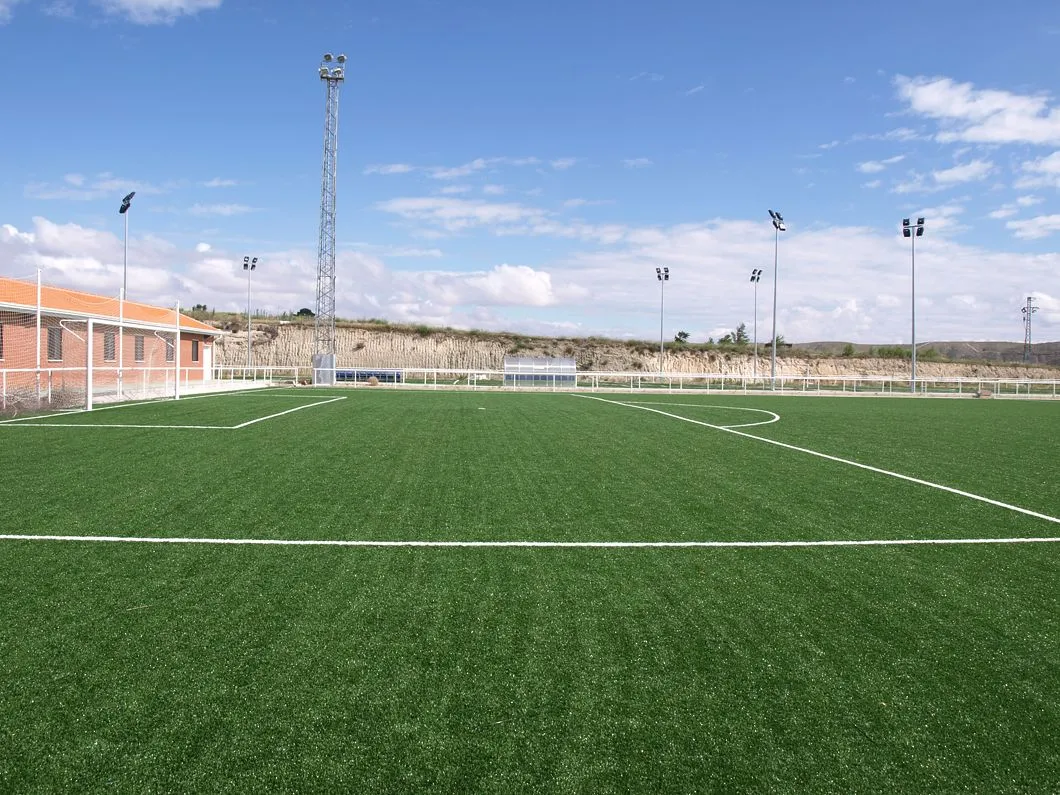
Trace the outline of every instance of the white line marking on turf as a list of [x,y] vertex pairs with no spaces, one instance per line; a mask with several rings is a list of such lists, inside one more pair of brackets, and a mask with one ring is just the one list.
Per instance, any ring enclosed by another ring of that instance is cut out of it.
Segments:
[[760,426],[775,423],[781,419],[779,415],[774,412],[762,409],[746,407],[712,405],[706,404],[693,404],[652,401],[622,401],[623,405],[635,406],[642,405],[661,405],[679,407],[708,408],[756,412],[770,415],[773,419],[759,422],[732,425],[714,426],[728,429]]
[[347,396],[341,396],[326,400],[309,404],[299,406],[280,412],[263,417],[251,420],[238,425],[232,426],[232,429],[241,429],[257,423],[316,406],[320,406],[339,401],[346,400]]
[[118,428],[141,429],[166,429],[227,430],[234,429],[230,426],[186,425],[159,425],[137,424],[89,423],[45,423],[31,423],[27,422],[14,427],[36,427],[59,428]]
[[359,547],[552,548],[632,549],[647,548],[796,548],[819,547],[894,546],[919,546],[1060,543],[1060,537],[1018,537],[996,538],[927,539],[810,540],[773,541],[518,541],[342,540],[284,539],[220,539],[216,538],[41,535],[0,534],[0,540],[111,543],[182,544],[242,546],[314,546]]
[[950,493],[1060,525],[1060,518],[951,487],[899,473],[782,442],[764,437],[758,437],[748,433],[722,426],[715,425],[640,405],[633,405],[588,395],[574,395],[574,396],[646,411],[682,421],[722,431],[746,438],[811,455],[828,460],[849,465],[865,470]]
[[174,402],[183,402],[196,399],[247,395],[256,394],[258,390],[248,389],[199,394],[182,397],[175,401],[170,397],[164,397],[141,401],[129,402],[124,402],[95,407],[90,411],[83,408],[32,415],[27,417],[4,420],[0,420],[0,426],[15,423],[28,423],[32,420],[39,420],[77,414],[96,413],[102,411],[154,404],[162,404]]

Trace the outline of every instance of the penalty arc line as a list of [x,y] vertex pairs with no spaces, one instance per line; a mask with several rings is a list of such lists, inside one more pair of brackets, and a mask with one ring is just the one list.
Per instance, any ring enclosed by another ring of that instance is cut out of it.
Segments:
[[573,396],[646,411],[693,424],[713,429],[836,462],[953,494],[1056,524],[1060,524],[1060,518],[944,485],[820,452],[726,427],[711,424],[641,405],[629,404],[587,395],[575,395]]
[[776,548],[848,547],[871,546],[922,546],[1059,543],[1060,537],[1030,537],[935,539],[902,539],[755,541],[543,541],[377,540],[347,540],[216,538],[93,536],[0,534],[0,541],[40,541],[63,542],[207,545],[236,546],[373,547],[471,548],[651,549]]

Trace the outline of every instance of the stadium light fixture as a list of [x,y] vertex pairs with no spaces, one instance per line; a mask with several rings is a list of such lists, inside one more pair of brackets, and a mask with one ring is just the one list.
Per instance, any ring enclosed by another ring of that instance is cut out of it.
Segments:
[[128,234],[129,216],[128,212],[131,207],[131,203],[136,191],[132,191],[123,198],[118,213],[124,217],[125,224],[124,241],[123,274],[123,294],[127,292],[127,270],[128,248]]
[[663,333],[664,323],[664,290],[665,284],[670,278],[669,267],[656,268],[657,279],[660,283],[660,343],[659,366],[660,375],[663,371],[664,357],[664,337]]
[[775,390],[777,333],[776,325],[777,311],[777,276],[779,245],[779,233],[787,231],[783,216],[770,208],[769,212],[775,232],[774,282],[772,336],[771,365],[771,388]]
[[757,345],[757,292],[758,286],[762,273],[762,269],[753,269],[751,273],[750,280],[754,290],[754,316],[753,331],[754,339],[753,378],[757,379],[758,350]]
[[908,217],[902,220],[902,237],[910,239],[911,251],[911,379],[910,390],[915,393],[916,389],[916,369],[917,357],[915,313],[915,239],[923,236],[926,225],[925,217],[918,217],[913,225]]
[[258,261],[257,257],[244,256],[243,261],[243,269],[247,273],[248,285],[247,324],[247,370],[251,369],[252,365],[252,338],[251,315],[251,290],[252,274],[256,267]]

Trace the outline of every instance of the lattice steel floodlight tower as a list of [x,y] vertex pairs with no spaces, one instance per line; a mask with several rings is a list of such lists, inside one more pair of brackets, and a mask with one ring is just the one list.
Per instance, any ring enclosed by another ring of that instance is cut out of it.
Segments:
[[777,276],[779,245],[779,232],[786,232],[786,226],[782,215],[770,209],[769,212],[775,232],[774,281],[772,335],[771,366],[771,388],[775,390],[777,336],[776,324],[777,308]]
[[319,78],[326,83],[326,100],[317,276],[314,354],[314,369],[321,368],[334,369],[335,363],[336,246],[336,195],[339,105],[340,88],[344,80],[346,56],[341,54],[336,57],[326,52],[318,69]]
[[916,238],[923,236],[925,228],[925,217],[918,217],[915,224],[911,224],[910,218],[903,219],[902,224],[903,237],[910,239],[911,245],[911,334],[912,338],[911,353],[911,391],[915,393],[916,389],[916,364],[917,360],[915,314],[915,242]]
[[1021,310],[1023,317],[1025,328],[1024,350],[1023,359],[1024,363],[1030,363],[1032,340],[1032,315],[1038,311],[1039,307],[1034,305],[1035,298],[1029,295],[1026,300],[1026,304]]

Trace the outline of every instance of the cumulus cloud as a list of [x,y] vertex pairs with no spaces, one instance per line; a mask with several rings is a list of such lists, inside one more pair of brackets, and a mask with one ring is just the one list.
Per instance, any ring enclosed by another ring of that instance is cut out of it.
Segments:
[[1021,174],[1016,183],[1016,188],[1053,187],[1060,188],[1060,151],[1056,151],[1048,156],[1025,162],[1021,164]]
[[942,185],[951,185],[984,179],[995,169],[991,162],[977,159],[967,163],[958,165],[948,169],[932,171],[932,176],[936,183]]
[[1024,220],[1008,221],[1006,226],[1013,231],[1017,238],[1032,240],[1047,237],[1060,230],[1060,213],[1050,215],[1043,215]]
[[947,77],[915,77],[897,76],[894,83],[899,99],[906,103],[910,111],[936,121],[940,128],[935,137],[941,142],[1002,143],[1060,144],[1060,110],[1045,93],[1019,94],[1003,90],[976,88],[972,83],[959,83]]
[[[533,207],[430,197],[424,200],[400,200],[387,210],[396,217],[445,229],[448,222],[499,234],[578,240],[578,246],[567,251],[550,243],[544,261],[505,261],[470,270],[448,251],[444,270],[407,261],[393,268],[387,262],[403,254],[436,258],[437,250],[358,244],[339,248],[338,310],[342,317],[386,317],[396,321],[468,327],[650,337],[658,332],[657,293],[651,299],[655,265],[666,263],[673,274],[667,294],[667,322],[677,328],[709,330],[753,321],[746,272],[773,257],[773,231],[758,219],[723,218],[664,226],[568,223]],[[782,242],[782,270],[778,330],[790,340],[840,339],[881,344],[902,342],[908,330],[908,244],[892,227],[834,226],[789,232]],[[1026,283],[1047,283],[1060,268],[1060,253],[1013,253],[961,244],[952,233],[963,216],[962,205],[950,203],[912,213],[927,215],[929,232],[917,245],[918,326],[926,339],[1011,338],[1015,334],[1006,311],[1026,298]],[[0,223],[0,274],[28,277],[40,266],[47,281],[114,295],[121,283],[122,239],[108,231],[36,218],[28,230]],[[240,267],[242,252],[192,243],[187,249],[164,240],[134,236],[130,241],[130,294],[165,305],[205,302],[222,310],[244,308],[247,284]],[[317,252],[313,248],[271,249],[262,245],[254,298],[261,308],[283,311],[313,304]],[[1040,330],[1043,339],[1060,333],[1060,310],[1052,320],[1043,309]],[[1038,220],[1038,232],[1057,231],[1058,220]],[[760,292],[760,319],[768,312],[769,289]],[[509,250],[529,251],[516,240]],[[1011,231],[1036,234],[1029,226]]]

